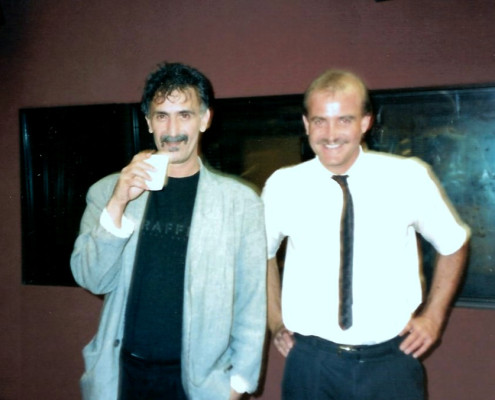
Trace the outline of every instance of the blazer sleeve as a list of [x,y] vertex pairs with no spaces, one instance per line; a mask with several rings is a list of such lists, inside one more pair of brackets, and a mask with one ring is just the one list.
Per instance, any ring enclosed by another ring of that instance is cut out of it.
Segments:
[[122,260],[124,248],[132,236],[128,238],[120,238],[105,230],[100,223],[100,217],[113,190],[116,180],[116,176],[110,176],[98,182],[89,189],[86,199],[87,205],[82,218],[78,237],[77,237],[71,257],[71,270],[76,281],[79,285],[95,294],[105,294],[110,292],[117,286],[122,268]]

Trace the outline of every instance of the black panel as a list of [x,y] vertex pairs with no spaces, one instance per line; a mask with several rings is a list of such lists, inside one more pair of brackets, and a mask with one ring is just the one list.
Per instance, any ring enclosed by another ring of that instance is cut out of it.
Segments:
[[[491,86],[478,87],[440,88],[406,90],[376,91],[372,95],[376,117],[376,121],[368,137],[368,147],[378,150],[408,156],[417,156],[431,165],[450,199],[462,218],[472,229],[470,256],[466,278],[459,297],[459,304],[489,307],[495,307],[495,98],[495,87]],[[431,246],[423,240],[424,260],[426,279],[430,285],[433,271],[434,253]]]
[[281,96],[270,96],[222,99],[217,100],[211,127],[203,137],[201,143],[204,156],[212,166],[224,172],[239,175],[244,175],[245,170],[250,167],[245,165],[243,148],[247,141],[265,139],[269,137],[295,137],[304,138],[304,130],[302,122],[302,95],[285,95]]
[[75,285],[69,267],[69,259],[78,230],[81,217],[85,207],[85,196],[90,185],[107,174],[118,171],[126,165],[136,151],[138,143],[138,129],[136,108],[132,105],[98,105],[48,108],[26,109],[20,110],[21,125],[22,233],[23,262],[22,279],[25,284]]
[[[23,255],[23,282],[29,284],[74,285],[70,272],[69,259],[85,203],[84,197],[90,185],[100,178],[125,166],[137,151],[154,146],[137,104],[30,109],[20,110],[21,124]],[[471,253],[466,278],[458,299],[458,304],[481,307],[495,307],[495,167],[495,86],[482,86],[372,91],[372,100],[376,115],[375,124],[365,140],[371,149],[409,156],[418,156],[430,164],[462,218],[472,229]],[[310,157],[301,120],[302,95],[217,99],[212,126],[202,137],[202,152],[207,162],[219,170],[241,176],[261,188],[267,176],[282,165],[299,162]],[[434,254],[424,243],[425,270],[428,285],[431,279]]]

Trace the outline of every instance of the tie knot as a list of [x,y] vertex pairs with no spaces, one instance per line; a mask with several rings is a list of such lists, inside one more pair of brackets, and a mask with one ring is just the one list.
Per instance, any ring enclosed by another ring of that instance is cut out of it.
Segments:
[[333,175],[332,178],[333,179],[338,183],[339,183],[339,185],[343,187],[347,187],[347,181],[348,175]]

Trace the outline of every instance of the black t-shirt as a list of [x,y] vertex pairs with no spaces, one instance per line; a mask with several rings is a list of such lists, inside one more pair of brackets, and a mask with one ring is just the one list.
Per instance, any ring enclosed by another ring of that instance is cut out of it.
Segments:
[[199,173],[190,177],[182,178],[168,178],[168,182],[163,190],[150,193],[146,214],[141,229],[126,313],[124,332],[124,347],[126,351],[151,361],[172,362],[180,360],[182,327],[185,261],[193,209],[198,185]]

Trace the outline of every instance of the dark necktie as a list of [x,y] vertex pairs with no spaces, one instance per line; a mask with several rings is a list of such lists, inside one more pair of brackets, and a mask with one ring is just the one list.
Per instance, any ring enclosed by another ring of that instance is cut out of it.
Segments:
[[347,175],[335,175],[331,177],[342,187],[344,201],[343,206],[341,222],[341,250],[340,259],[339,294],[340,298],[339,311],[339,325],[345,330],[352,326],[352,276],[354,223],[353,204],[352,199],[347,182]]

